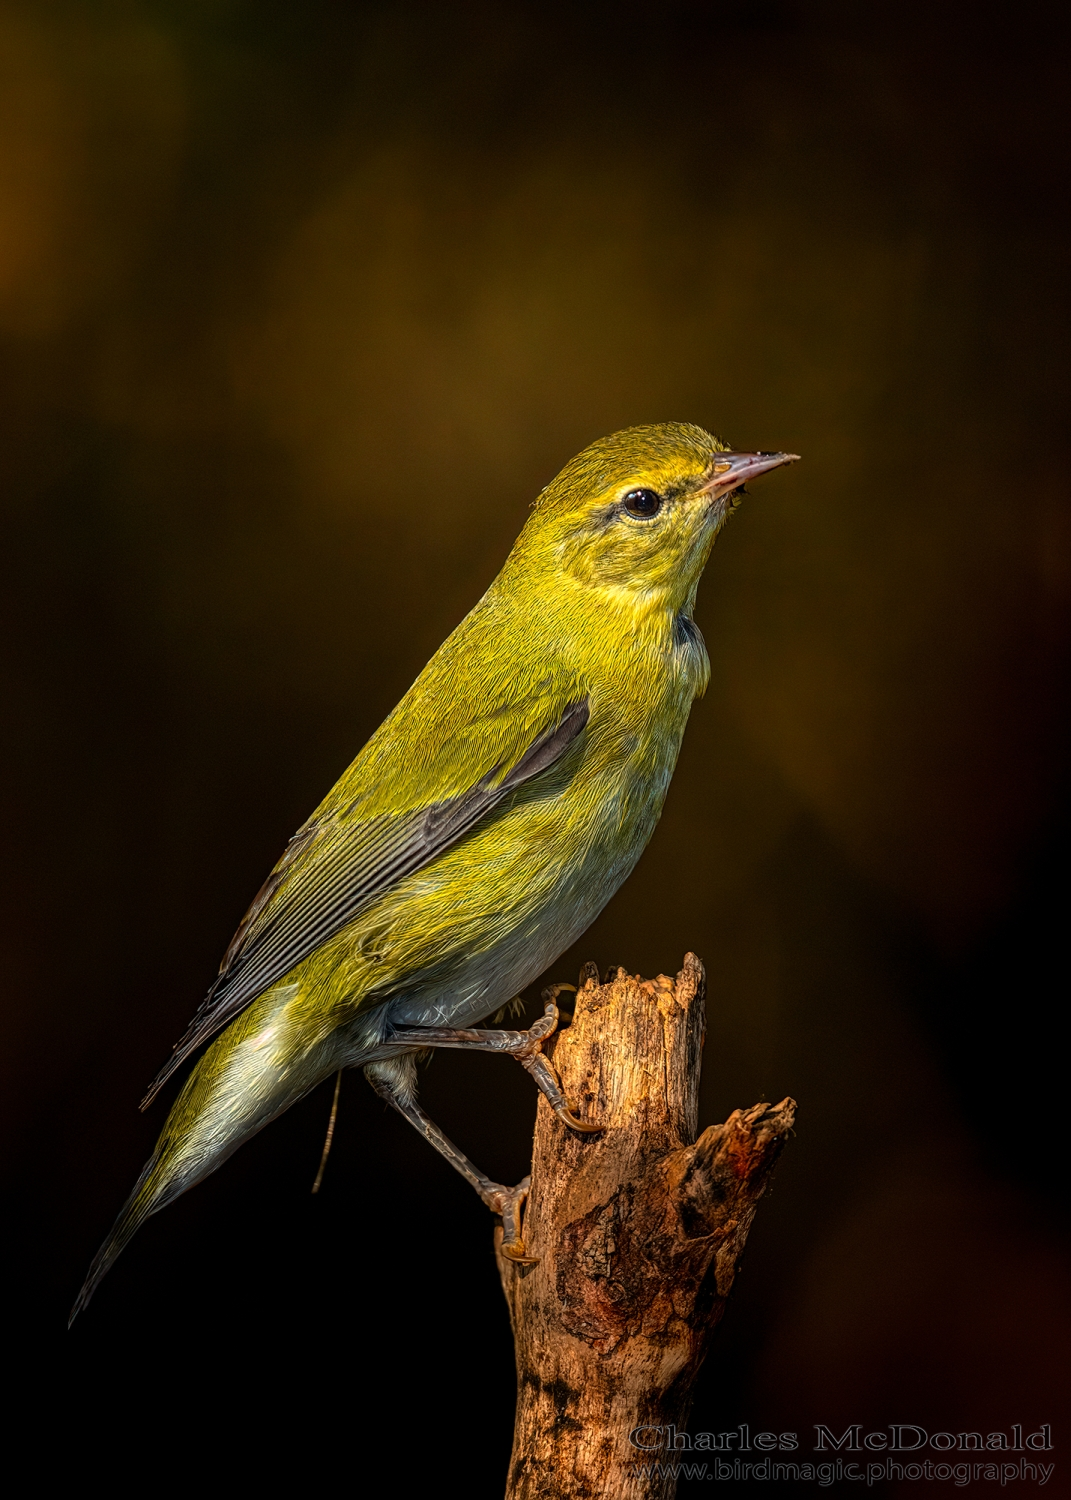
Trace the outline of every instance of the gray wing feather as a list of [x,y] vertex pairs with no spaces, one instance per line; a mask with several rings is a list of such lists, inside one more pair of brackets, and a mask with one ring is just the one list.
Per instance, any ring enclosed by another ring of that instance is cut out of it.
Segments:
[[[455,797],[403,816],[388,813],[351,828],[309,825],[296,836],[256,900],[225,955],[219,976],[142,1103],[143,1109],[188,1056],[391,887],[432,862],[467,833],[517,789],[556,763],[589,721],[587,699],[569,706],[559,720],[542,731],[503,779],[495,784],[502,767],[495,767],[469,789]],[[309,850],[311,857],[273,904],[272,900],[297,857]],[[323,841],[323,851],[317,856],[314,844]]]

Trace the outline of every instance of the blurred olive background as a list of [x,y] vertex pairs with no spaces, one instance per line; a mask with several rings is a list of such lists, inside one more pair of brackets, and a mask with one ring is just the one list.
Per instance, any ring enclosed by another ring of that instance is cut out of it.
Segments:
[[[62,1324],[85,1267],[149,1150],[165,1111],[138,1116],[136,1100],[202,996],[237,920],[284,843],[497,571],[537,491],[581,445],[630,422],[696,420],[741,448],[792,448],[805,462],[760,484],[716,549],[699,604],[714,674],[693,718],[662,826],[634,877],[552,977],[571,979],[583,958],[654,974],[694,948],[711,971],[703,1124],[756,1100],[797,1096],[801,1113],[700,1391],[694,1426],[811,1430],[813,1422],[988,1429],[1056,1420],[1056,1366],[1069,1334],[1058,1200],[1064,1081],[1053,1014],[1066,987],[1066,702],[1071,546],[1067,493],[1067,32],[1059,6],[766,0],[585,3],[59,0],[0,9],[0,456],[4,517],[4,1128],[13,1304],[46,1357],[34,1391],[86,1463],[114,1467],[142,1441],[193,1474],[220,1437],[247,1476],[268,1435],[273,1465],[387,1450],[402,1492],[454,1474],[477,1495],[500,1493],[513,1411],[511,1352],[486,1211],[444,1164],[349,1075],[323,1193],[310,1197],[331,1093],[321,1089],[140,1234],[69,1338]],[[510,1182],[525,1172],[534,1092],[506,1061],[441,1055],[425,1073],[428,1107],[484,1168]]]

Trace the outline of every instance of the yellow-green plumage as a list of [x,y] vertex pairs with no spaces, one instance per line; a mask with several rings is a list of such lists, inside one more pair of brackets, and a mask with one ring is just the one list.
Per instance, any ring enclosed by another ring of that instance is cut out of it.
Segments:
[[[175,1056],[179,1059],[229,1018],[195,1067],[167,1119],[156,1151],[92,1268],[79,1308],[142,1220],[213,1170],[250,1135],[340,1067],[392,1058],[391,1029],[475,1025],[531,981],[588,926],[635,864],[658,820],[693,699],[706,688],[709,661],[690,612],[710,548],[744,478],[788,460],[786,455],[730,455],[704,430],[684,423],[628,429],[591,445],[540,496],[500,575],[431,661],[292,843],[231,946],[218,989]],[[563,742],[545,768],[509,789],[532,744]],[[447,838],[461,815],[475,820]]]

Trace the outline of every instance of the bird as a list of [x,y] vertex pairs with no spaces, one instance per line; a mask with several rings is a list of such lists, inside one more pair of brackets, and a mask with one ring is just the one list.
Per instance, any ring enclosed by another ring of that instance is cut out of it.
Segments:
[[190,1057],[200,1052],[166,1119],[156,1147],[92,1263],[71,1314],[72,1323],[141,1224],[218,1168],[248,1139],[332,1074],[354,1067],[459,1171],[503,1222],[503,1254],[530,1263],[520,1225],[528,1179],[512,1187],[491,1181],[448,1140],[417,1102],[416,1061],[436,1047],[473,1048],[516,1056],[570,1129],[599,1130],[572,1111],[541,1045],[556,1025],[559,987],[547,992],[544,1015],[525,1031],[480,1027],[576,942],[632,871],[659,820],[693,701],[707,689],[711,664],[693,613],[697,589],[716,536],[739,505],[745,482],[799,458],[787,452],[737,452],[696,424],[669,422],[629,427],[589,444],[541,491],[501,571],[291,841],[238,926],[206,999],[149,1089],[143,1108]]

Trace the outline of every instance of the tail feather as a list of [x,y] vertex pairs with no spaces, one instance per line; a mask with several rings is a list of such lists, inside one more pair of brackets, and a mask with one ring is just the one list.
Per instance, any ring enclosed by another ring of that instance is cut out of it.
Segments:
[[213,1042],[192,1072],[170,1112],[155,1149],[92,1264],[71,1313],[71,1323],[88,1304],[94,1292],[129,1241],[148,1218],[216,1170],[242,1144],[338,1068],[356,1064],[368,1055],[364,1036],[352,1037],[344,1027],[332,1030],[308,1043],[306,1021],[297,1006],[298,985],[279,986],[258,1000]]
[[68,1327],[87,1306],[96,1290],[123,1250],[148,1218],[170,1204],[213,1172],[274,1116],[236,1123],[227,1138],[214,1140],[210,1151],[200,1153],[182,1150],[191,1144],[190,1137],[171,1130],[180,1111],[177,1104],[169,1118],[152,1157],[147,1162],[108,1235],[91,1262],[85,1281],[71,1310]]
[[147,1219],[170,1198],[162,1200],[147,1189],[158,1163],[158,1157],[155,1153],[146,1164],[133,1189],[123,1206],[111,1230],[91,1262],[85,1281],[73,1305],[68,1322],[69,1328],[76,1318],[88,1305],[95,1291],[122,1251]]

